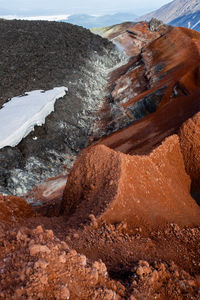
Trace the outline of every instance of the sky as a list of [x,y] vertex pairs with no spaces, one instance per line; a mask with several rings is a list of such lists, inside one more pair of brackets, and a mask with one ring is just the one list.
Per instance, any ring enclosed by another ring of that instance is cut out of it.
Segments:
[[38,12],[39,13],[55,14],[59,13],[64,14],[86,13],[95,14],[102,14],[120,12],[132,12],[138,15],[141,15],[148,12],[158,8],[167,3],[171,0],[110,0],[48,0],[0,0],[0,15],[4,15],[6,12],[10,12],[18,14],[29,15],[33,15]]

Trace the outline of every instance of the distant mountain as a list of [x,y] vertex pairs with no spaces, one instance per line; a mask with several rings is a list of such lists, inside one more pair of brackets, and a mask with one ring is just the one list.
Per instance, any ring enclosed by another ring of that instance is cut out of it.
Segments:
[[175,19],[171,22],[169,24],[173,26],[180,26],[185,27],[196,30],[196,31],[200,31],[200,10],[192,14],[190,14],[184,15],[180,17]]
[[124,22],[131,21],[135,20],[137,16],[135,14],[131,13],[115,13],[117,14],[107,15],[97,16],[85,14],[78,14],[69,16],[66,20],[62,20],[62,21],[76,25],[82,26],[89,29],[90,28],[98,27],[109,26],[116,24],[118,24]]
[[[152,18],[156,18],[161,20],[165,23],[169,23],[183,16],[185,21],[182,23],[186,22],[190,22],[190,20],[186,21],[187,17],[194,13],[194,17],[196,12],[200,11],[200,1],[198,0],[175,0],[163,6],[159,9],[152,12],[148,14],[142,16],[137,20],[149,20]],[[181,23],[180,19],[178,22],[180,21]]]

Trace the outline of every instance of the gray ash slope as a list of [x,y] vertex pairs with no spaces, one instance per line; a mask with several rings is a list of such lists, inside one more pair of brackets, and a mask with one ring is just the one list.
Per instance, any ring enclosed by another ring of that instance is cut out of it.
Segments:
[[13,97],[35,89],[47,90],[57,86],[66,86],[69,90],[66,96],[56,102],[55,111],[48,116],[43,126],[35,126],[35,130],[22,140],[20,144],[15,147],[6,147],[0,150],[0,193],[23,195],[35,185],[40,183],[49,177],[55,176],[71,167],[73,159],[80,150],[88,144],[89,136],[97,134],[98,111],[102,106],[106,93],[105,88],[107,81],[107,75],[110,69],[120,62],[124,57],[118,52],[113,44],[107,40],[93,34],[88,30],[77,26],[65,23],[38,21],[10,21],[0,20],[0,106]]

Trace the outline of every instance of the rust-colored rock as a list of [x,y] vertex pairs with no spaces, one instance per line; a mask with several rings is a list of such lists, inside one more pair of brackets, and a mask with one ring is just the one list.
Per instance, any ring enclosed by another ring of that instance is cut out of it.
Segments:
[[[165,34],[143,48],[139,56],[131,59],[128,64],[113,72],[110,79],[110,86],[112,97],[112,102],[110,112],[105,117],[105,121],[101,127],[108,127],[106,134],[132,123],[131,125],[108,136],[98,142],[121,152],[132,154],[145,154],[149,152],[162,142],[165,137],[175,133],[186,120],[191,117],[200,110],[200,90],[199,86],[200,78],[199,74],[200,60],[200,33],[184,28],[169,28]],[[116,114],[113,106],[118,108]]]
[[166,26],[161,26],[155,30],[154,31],[150,30],[149,23],[147,22],[143,22],[135,23],[127,22],[125,23],[119,24],[109,27],[103,28],[103,30],[99,29],[93,30],[94,32],[99,34],[105,38],[109,39],[121,48],[123,48],[123,49],[128,56],[133,56],[139,54],[141,50],[141,48],[145,46],[151,42],[159,37],[160,37],[160,35],[164,33],[166,29]]
[[200,198],[200,113],[197,113],[194,117],[186,121],[182,126],[179,133],[180,139],[181,150],[184,158],[185,166],[187,172],[190,176],[192,181],[191,191],[192,193],[199,202]]
[[161,146],[156,149],[148,156],[131,156],[116,152],[104,146],[96,146],[83,153],[76,163],[69,176],[63,199],[62,208],[68,216],[72,215],[69,221],[73,222],[74,219],[81,223],[87,221],[90,214],[94,215],[98,221],[105,221],[108,223],[114,223],[126,222],[129,227],[139,226],[145,227],[148,229],[163,225],[167,222],[175,222],[181,225],[197,225],[200,221],[200,209],[190,195],[190,177],[186,174],[182,156],[179,144],[178,136],[174,135],[166,140]]

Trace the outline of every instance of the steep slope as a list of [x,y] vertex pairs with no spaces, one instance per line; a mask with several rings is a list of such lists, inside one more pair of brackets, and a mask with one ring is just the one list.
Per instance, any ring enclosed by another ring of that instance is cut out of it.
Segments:
[[173,26],[180,26],[185,27],[196,30],[196,31],[200,31],[200,10],[199,10],[194,13],[183,15],[179,17],[172,20],[169,24]]
[[156,18],[161,20],[165,23],[169,23],[173,20],[184,15],[188,15],[189,14],[194,13],[200,10],[200,4],[198,0],[175,0],[163,6],[159,9],[148,14],[142,16],[137,20],[151,20],[151,18]]
[[11,193],[19,195],[25,194],[31,187],[40,183],[46,178],[55,176],[60,173],[66,173],[73,163],[74,156],[79,150],[87,145],[89,137],[96,130],[95,121],[98,117],[96,113],[102,106],[104,95],[104,88],[107,82],[107,74],[110,68],[119,63],[121,56],[112,43],[93,34],[89,31],[80,27],[65,23],[33,21],[10,21],[0,20],[0,50],[1,62],[0,75],[1,79],[0,88],[0,106],[11,98],[35,90],[49,90],[55,87],[64,86],[68,88],[67,95],[55,103],[55,111],[48,116],[43,126],[35,126],[34,132],[32,132],[15,147],[7,147],[0,150],[0,192]]
[[[166,137],[177,132],[183,122],[194,115],[200,108],[199,99],[200,95],[199,82],[199,62],[200,54],[199,50],[200,40],[200,34],[194,31],[183,28],[169,28],[166,34],[163,35],[142,49],[141,54],[137,57],[131,59],[127,65],[122,67],[111,75],[111,92],[112,96],[110,106],[110,114],[106,110],[105,115],[106,122],[102,125],[105,129],[105,133],[109,133],[131,123],[131,125],[109,136],[104,138],[98,142],[119,151],[131,154],[144,154],[148,153],[158,145]],[[187,45],[187,47],[182,47],[182,45]]]

